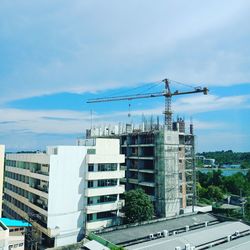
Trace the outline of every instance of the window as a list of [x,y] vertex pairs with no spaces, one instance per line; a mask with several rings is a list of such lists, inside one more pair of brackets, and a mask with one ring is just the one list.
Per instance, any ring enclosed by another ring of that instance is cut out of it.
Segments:
[[88,188],[92,188],[93,186],[93,181],[88,181]]
[[109,179],[107,180],[98,180],[98,187],[115,186],[117,185],[117,179]]
[[93,214],[87,214],[87,221],[92,221],[93,219]]
[[89,205],[93,204],[93,197],[88,197],[87,202],[88,206]]
[[117,211],[109,211],[107,212],[103,212],[97,213],[97,219],[101,219],[114,217],[115,216],[115,212]]
[[98,198],[98,203],[113,202],[117,200],[117,195],[107,195],[103,196],[100,196],[99,200]]
[[96,150],[94,149],[87,149],[87,154],[96,154]]
[[116,171],[117,169],[117,164],[113,163],[108,163],[110,164],[98,164],[98,171]]
[[88,170],[89,172],[93,172],[94,170],[94,164],[88,164]]

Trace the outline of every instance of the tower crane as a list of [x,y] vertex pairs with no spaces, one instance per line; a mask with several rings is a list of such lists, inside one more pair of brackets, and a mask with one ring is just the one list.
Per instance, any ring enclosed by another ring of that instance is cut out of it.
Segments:
[[172,130],[172,115],[173,113],[171,109],[171,102],[172,96],[199,93],[204,93],[202,94],[207,95],[209,91],[207,87],[197,87],[195,88],[191,91],[185,91],[181,92],[177,90],[173,92],[171,91],[170,86],[170,80],[168,79],[163,79],[162,82],[164,83],[164,87],[163,91],[154,93],[137,94],[133,95],[118,96],[108,97],[99,98],[91,99],[87,100],[87,104],[88,103],[110,102],[115,101],[130,100],[148,98],[159,97],[164,96],[165,98],[165,109],[163,113],[164,114],[165,122],[165,126],[166,124],[168,130]]

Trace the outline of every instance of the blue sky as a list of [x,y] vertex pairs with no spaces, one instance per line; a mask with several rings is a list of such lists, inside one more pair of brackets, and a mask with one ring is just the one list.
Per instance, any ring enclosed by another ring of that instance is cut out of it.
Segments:
[[[182,96],[173,99],[173,108],[175,115],[185,116],[187,122],[192,116],[196,130],[198,151],[230,149],[238,151],[249,151],[250,145],[250,70],[250,15],[250,2],[246,0],[213,0],[205,2],[197,1],[171,0],[85,1],[80,0],[64,1],[2,0],[0,9],[0,143],[5,144],[8,150],[44,149],[46,145],[59,144],[74,144],[76,137],[81,136],[90,125],[90,110],[93,110],[93,124],[108,124],[118,121],[127,122],[128,102],[121,102],[102,104],[86,104],[85,99],[127,93],[136,93],[130,90],[140,86],[137,90],[146,91],[154,82],[167,78],[195,86],[207,86],[210,90],[209,96],[199,95]],[[161,115],[163,108],[163,98],[131,101],[132,120],[139,120],[142,115]],[[171,88],[182,90],[183,86],[174,84]],[[160,90],[162,86],[158,84],[152,91]]]

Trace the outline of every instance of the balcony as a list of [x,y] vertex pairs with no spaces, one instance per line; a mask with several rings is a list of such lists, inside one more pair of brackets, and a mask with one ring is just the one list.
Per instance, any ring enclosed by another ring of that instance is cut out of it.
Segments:
[[139,169],[139,172],[146,173],[154,174],[155,170],[154,172],[154,169]]
[[33,172],[29,171],[29,174],[26,174],[29,176],[36,179],[46,181],[48,182],[49,180],[49,174],[48,172],[44,172],[40,170],[35,171],[37,172]]
[[44,175],[49,176],[49,172],[40,170],[37,170],[35,173]]
[[147,160],[154,160],[155,157],[153,156],[127,156],[126,158],[132,159]]
[[111,179],[117,179],[124,178],[125,176],[125,170],[122,170],[118,171],[110,171],[94,172],[90,172],[86,173],[86,180],[94,180]]
[[130,183],[134,184],[138,184],[138,179],[133,178],[129,178],[128,181]]
[[100,196],[105,195],[120,194],[125,192],[125,187],[124,185],[120,185],[118,186],[114,186],[94,188],[90,188],[86,189],[85,194],[88,197]]
[[36,185],[35,188],[46,193],[48,193],[48,186],[46,185]]
[[87,208],[87,214],[90,214],[98,212],[103,212],[108,211],[121,209],[124,204],[125,204],[124,200],[120,200],[120,201],[111,202],[95,204],[93,205],[88,205]]
[[46,203],[42,200],[40,199],[38,199],[34,201],[33,204],[47,211],[48,207]]
[[111,162],[116,163],[124,163],[125,159],[123,154],[117,154],[115,155],[87,155],[86,159],[87,163],[92,164],[109,163]]
[[139,185],[151,187],[155,187],[155,183],[154,182],[142,181],[143,182],[139,182]]

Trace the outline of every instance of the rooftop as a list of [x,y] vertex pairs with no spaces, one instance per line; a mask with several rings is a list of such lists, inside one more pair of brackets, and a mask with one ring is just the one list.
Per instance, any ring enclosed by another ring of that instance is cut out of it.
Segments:
[[21,220],[17,220],[6,218],[0,218],[0,221],[5,225],[8,227],[25,227],[32,226],[29,223]]
[[[247,225],[241,222],[225,222],[221,223],[195,230],[182,233],[178,235],[174,235],[145,242],[131,246],[126,247],[126,249],[131,250],[153,250],[157,248],[157,250],[174,249],[177,247],[180,247],[180,249],[185,249],[186,244],[187,245],[196,249],[205,249],[213,246],[218,245],[215,249],[249,249],[250,243],[250,226]],[[236,233],[238,230],[239,236],[237,237]],[[230,236],[230,242],[228,242],[228,236]],[[248,248],[242,248],[242,246],[248,246]],[[243,235],[248,235],[244,237]],[[230,246],[231,248],[227,248]]]
[[213,249],[214,250],[249,250],[250,248],[250,235],[248,236],[244,236],[246,237],[239,238],[236,240],[231,241],[222,245],[215,246]]
[[196,215],[183,216],[178,218],[168,219],[163,220],[155,222],[149,224],[139,225],[131,227],[121,229],[108,232],[98,233],[101,237],[115,244],[124,246],[147,240],[149,235],[150,234],[154,234],[158,232],[162,232],[164,230],[172,231],[176,230],[181,229],[181,230],[187,225],[191,227],[195,227],[200,225],[204,226],[204,222],[214,223],[218,222],[217,218],[209,214],[194,214]]

